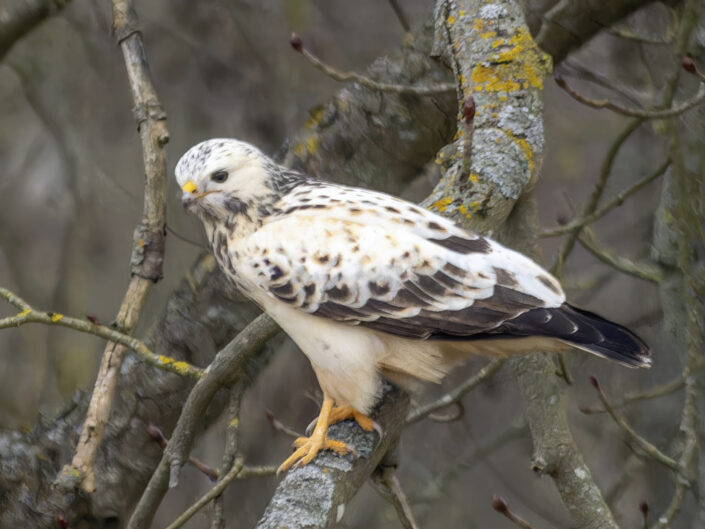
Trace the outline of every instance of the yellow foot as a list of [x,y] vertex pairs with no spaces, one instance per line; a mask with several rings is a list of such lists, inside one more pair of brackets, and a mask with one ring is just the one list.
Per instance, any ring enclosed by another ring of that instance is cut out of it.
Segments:
[[331,410],[329,418],[329,425],[337,423],[350,418],[354,419],[362,429],[368,432],[374,430],[374,423],[370,417],[356,410],[351,406],[341,406],[335,407]]
[[309,437],[301,437],[296,439],[294,444],[297,448],[292,455],[283,462],[277,470],[277,474],[286,471],[295,465],[295,468],[306,465],[312,461],[321,450],[332,450],[341,455],[354,452],[353,448],[343,442],[330,439],[327,436],[328,427],[331,422],[331,413],[333,410],[333,400],[324,394],[324,400],[321,409],[313,434]]
[[296,468],[306,465],[312,461],[321,450],[332,450],[340,455],[344,455],[351,452],[354,452],[352,448],[344,442],[331,439],[327,437],[316,436],[315,433],[310,437],[299,437],[294,442],[294,446],[297,448],[292,455],[283,462],[277,470],[277,474],[286,471],[293,466]]

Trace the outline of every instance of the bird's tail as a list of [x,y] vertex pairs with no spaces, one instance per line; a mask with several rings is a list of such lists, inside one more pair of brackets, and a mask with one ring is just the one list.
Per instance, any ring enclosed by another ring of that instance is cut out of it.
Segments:
[[580,349],[618,362],[629,367],[650,367],[651,363],[650,350],[647,344],[629,329],[593,313],[565,304],[559,307],[534,309],[504,323],[500,328],[502,333],[517,336],[525,336],[538,335],[547,336],[560,340]]

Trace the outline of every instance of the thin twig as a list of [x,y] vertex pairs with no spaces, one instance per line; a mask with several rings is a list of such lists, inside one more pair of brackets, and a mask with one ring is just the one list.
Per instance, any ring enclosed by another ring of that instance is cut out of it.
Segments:
[[202,508],[215,498],[220,496],[230,482],[237,478],[244,465],[244,461],[241,457],[236,459],[229,472],[211,489],[185,511],[166,528],[169,529],[177,529],[182,526]]
[[298,438],[302,436],[301,434],[296,431],[292,428],[287,426],[277,419],[276,418],[271,410],[267,409],[265,412],[267,418],[274,429],[284,434],[293,438]]
[[530,523],[519,516],[511,510],[504,499],[497,495],[493,496],[492,504],[493,508],[498,512],[502,514],[516,525],[522,529],[536,529]]
[[372,481],[377,487],[382,497],[388,500],[393,506],[404,529],[419,529],[412,512],[410,505],[398,479],[395,466],[385,466],[383,462],[376,470],[372,477]]
[[389,3],[401,25],[406,32],[409,32],[411,28],[408,19],[402,9],[397,0],[389,0]]
[[[221,475],[227,475],[228,469],[236,464],[236,462],[241,455],[240,450],[240,412],[242,400],[245,390],[245,384],[241,383],[237,383],[231,390],[228,406],[228,422],[226,433],[225,447],[220,471]],[[224,529],[226,525],[225,520],[225,509],[222,494],[214,498],[213,515],[211,521],[211,529]]]
[[[189,457],[188,462],[194,467],[200,471],[213,481],[217,481],[219,475],[219,471],[211,467],[194,457]],[[161,429],[155,425],[149,424],[147,427],[147,434],[164,449],[167,445],[167,440]]]
[[88,316],[84,319],[67,316],[57,312],[36,310],[24,300],[7,289],[0,287],[0,297],[22,310],[16,315],[0,319],[0,329],[19,326],[30,323],[38,323],[66,327],[81,332],[94,335],[123,346],[135,352],[142,360],[158,368],[184,376],[189,376],[196,379],[202,377],[203,370],[186,362],[152,352],[142,341],[118,330],[98,323],[92,316]]
[[438,399],[428,404],[415,408],[408,413],[406,420],[406,424],[412,424],[426,417],[435,411],[445,407],[457,401],[470,391],[493,375],[501,368],[505,361],[504,359],[498,359],[492,361],[472,376]]
[[588,227],[584,227],[578,238],[579,242],[588,250],[599,259],[614,268],[622,272],[635,277],[656,283],[660,283],[663,279],[663,270],[658,265],[651,263],[642,263],[638,264],[626,258],[615,255],[597,241],[594,231]]
[[402,94],[408,94],[420,96],[427,96],[455,92],[455,85],[447,83],[423,86],[414,86],[393,84],[378,82],[358,73],[340,71],[324,63],[317,57],[304,47],[303,42],[298,34],[292,33],[290,39],[290,43],[293,49],[303,55],[317,69],[336,81],[343,82],[354,82],[372,90]]
[[565,225],[543,230],[540,235],[541,238],[558,236],[568,233],[585,226],[594,222],[609,212],[616,207],[622,205],[627,198],[664,174],[670,165],[671,161],[667,158],[656,170],[615,195],[608,200],[601,206],[593,211]]
[[[593,213],[597,208],[600,199],[603,193],[617,155],[627,140],[639,127],[644,121],[638,119],[630,122],[617,137],[610,147],[606,156],[602,164],[600,173],[594,190],[583,209],[581,215],[583,218]],[[550,271],[557,277],[561,275],[563,266],[574,246],[582,226],[578,226],[572,231],[570,231],[560,248]]]
[[[628,393],[618,402],[612,403],[613,408],[618,409],[622,408],[627,405],[635,402],[657,398],[670,394],[684,387],[687,378],[681,375],[676,378],[664,384],[644,391],[638,392]],[[594,414],[605,413],[607,410],[601,405],[594,405],[590,406],[580,406],[580,411],[585,414]]]
[[591,99],[581,94],[569,86],[563,77],[557,76],[555,79],[557,84],[572,97],[576,100],[590,107],[600,109],[605,108],[613,111],[621,115],[643,119],[661,119],[676,116],[685,112],[705,101],[705,86],[701,86],[695,96],[687,102],[669,109],[661,110],[650,110],[624,107],[606,99]]
[[669,468],[679,475],[680,469],[676,460],[665,454],[654,445],[637,433],[631,426],[623,416],[616,411],[607,398],[600,385],[596,377],[591,376],[590,380],[598,395],[598,397],[606,410],[618,426],[624,431],[628,438],[651,458]]

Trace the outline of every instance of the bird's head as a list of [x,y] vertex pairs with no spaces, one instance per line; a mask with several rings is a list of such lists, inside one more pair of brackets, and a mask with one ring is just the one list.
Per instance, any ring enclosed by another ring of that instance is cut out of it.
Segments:
[[236,220],[237,215],[246,215],[251,208],[258,205],[273,194],[271,180],[276,165],[258,149],[247,143],[233,139],[211,139],[198,144],[187,151],[178,162],[175,171],[177,181],[182,190],[182,203],[188,211],[197,215],[204,221],[208,219],[223,220]]

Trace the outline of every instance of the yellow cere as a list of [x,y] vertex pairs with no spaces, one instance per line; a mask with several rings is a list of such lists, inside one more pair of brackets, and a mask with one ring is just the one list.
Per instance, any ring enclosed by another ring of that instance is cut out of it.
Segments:
[[182,186],[182,190],[187,193],[194,194],[197,192],[197,188],[195,184],[190,180],[189,180]]

